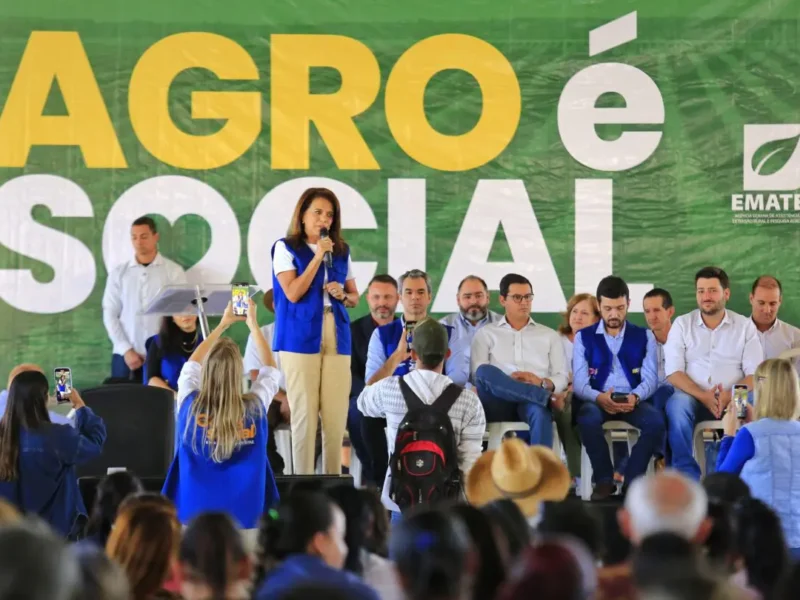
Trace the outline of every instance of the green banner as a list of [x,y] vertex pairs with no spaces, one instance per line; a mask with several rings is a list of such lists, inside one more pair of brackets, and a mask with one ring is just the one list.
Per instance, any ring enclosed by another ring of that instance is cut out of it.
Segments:
[[[216,283],[245,281],[271,288],[269,248],[283,233],[300,192],[313,183],[331,187],[342,200],[345,235],[352,247],[356,278],[362,288],[373,273],[425,268],[435,280],[434,314],[456,311],[455,286],[466,273],[482,275],[495,290],[503,273],[518,271],[534,281],[534,318],[554,326],[572,293],[594,290],[598,280],[613,271],[631,284],[633,312],[641,312],[641,296],[652,286],[666,287],[674,296],[679,314],[695,308],[693,272],[709,263],[726,268],[732,280],[731,308],[747,314],[749,285],[763,272],[778,277],[789,292],[800,289],[800,270],[796,265],[800,200],[800,0],[532,2],[523,0],[408,2],[365,0],[282,2],[34,1],[0,6],[0,298],[1,374],[23,361],[72,366],[77,386],[99,383],[109,372],[111,346],[102,323],[101,303],[107,271],[130,256],[129,224],[144,213],[157,217],[163,253],[186,267],[189,280]],[[780,317],[800,324],[800,307],[786,303]]]

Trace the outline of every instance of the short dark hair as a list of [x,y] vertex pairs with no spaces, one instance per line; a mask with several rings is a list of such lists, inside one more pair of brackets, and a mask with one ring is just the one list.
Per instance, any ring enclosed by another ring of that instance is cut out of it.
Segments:
[[644,299],[660,297],[662,301],[662,307],[665,309],[670,309],[673,305],[673,301],[670,293],[666,290],[662,288],[653,288],[644,295]]
[[776,286],[779,291],[779,295],[782,296],[782,286],[780,281],[776,277],[769,275],[760,275],[754,282],[752,286],[751,293],[755,293],[756,289],[759,287],[763,287],[767,289],[774,289]]
[[469,275],[460,281],[456,292],[459,292],[464,284],[469,281],[478,281],[483,286],[484,290],[488,291],[488,286],[485,280],[478,276],[474,275]]
[[150,217],[146,216],[142,216],[133,221],[132,227],[139,226],[148,226],[153,234],[157,233],[157,227],[155,221]]
[[509,273],[502,278],[500,282],[499,291],[501,296],[506,297],[508,294],[510,286],[514,284],[526,284],[532,289],[532,284],[527,278],[519,274]]
[[730,281],[726,272],[722,268],[711,266],[707,266],[698,271],[695,276],[695,284],[700,279],[711,279],[715,278],[719,280],[723,289],[730,289]]
[[598,304],[601,302],[602,297],[609,299],[614,299],[622,297],[630,300],[630,295],[628,286],[622,278],[611,275],[604,278],[599,282],[596,293]]
[[398,287],[397,280],[389,274],[377,274],[368,282],[367,291],[373,283],[380,283],[393,285],[396,289]]

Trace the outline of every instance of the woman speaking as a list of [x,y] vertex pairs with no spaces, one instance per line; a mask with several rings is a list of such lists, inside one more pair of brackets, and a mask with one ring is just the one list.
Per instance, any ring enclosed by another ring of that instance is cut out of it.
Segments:
[[272,349],[279,351],[291,414],[292,448],[295,474],[310,474],[314,472],[314,455],[318,415],[321,416],[324,473],[341,474],[341,450],[349,404],[351,338],[347,308],[356,306],[358,298],[348,246],[341,237],[341,214],[339,201],[333,192],[324,188],[310,188],[303,193],[296,205],[288,235],[274,244],[272,251],[273,283],[276,319]]

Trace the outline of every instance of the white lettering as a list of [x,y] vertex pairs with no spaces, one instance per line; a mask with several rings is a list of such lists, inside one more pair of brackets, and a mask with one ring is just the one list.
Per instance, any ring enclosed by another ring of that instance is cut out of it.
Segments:
[[744,194],[734,194],[731,196],[732,210],[735,211],[743,211],[743,200]]
[[767,201],[766,210],[769,211],[780,211],[780,205],[777,194],[769,194]]
[[745,199],[745,210],[750,211],[764,211],[764,201],[763,194],[746,194]]
[[426,270],[426,181],[422,179],[388,179],[388,272],[396,277],[412,269]]

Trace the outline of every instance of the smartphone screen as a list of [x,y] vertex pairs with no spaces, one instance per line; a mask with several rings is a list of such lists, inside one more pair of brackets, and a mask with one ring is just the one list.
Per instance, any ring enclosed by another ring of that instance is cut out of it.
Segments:
[[736,411],[737,418],[744,419],[747,417],[748,389],[746,385],[737,384],[733,386],[732,394],[733,396],[733,405]]
[[54,370],[54,376],[57,400],[59,402],[68,402],[72,389],[72,380],[71,369],[67,367],[56,367]]
[[624,393],[616,393],[616,392],[611,394],[611,400],[616,403],[623,403],[621,404],[627,403],[628,399],[628,394]]
[[246,316],[248,311],[249,295],[249,283],[236,283],[232,285],[232,307],[234,315],[239,316]]

